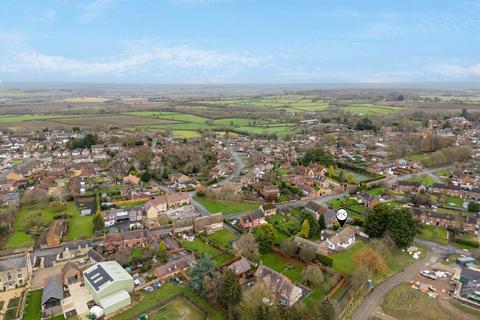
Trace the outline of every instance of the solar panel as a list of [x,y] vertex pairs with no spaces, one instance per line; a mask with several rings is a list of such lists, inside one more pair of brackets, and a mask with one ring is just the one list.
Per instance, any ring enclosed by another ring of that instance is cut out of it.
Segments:
[[113,282],[113,278],[105,271],[101,265],[97,265],[95,269],[84,276],[87,280],[96,291],[99,291],[101,286],[109,282]]

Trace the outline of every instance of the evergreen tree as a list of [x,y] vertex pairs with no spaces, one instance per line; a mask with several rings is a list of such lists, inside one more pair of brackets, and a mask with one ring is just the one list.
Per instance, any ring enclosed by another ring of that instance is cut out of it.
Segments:
[[409,245],[413,242],[416,232],[415,224],[412,213],[408,208],[395,209],[389,219],[387,229],[389,233],[399,248],[400,247],[405,247]]
[[242,290],[237,275],[232,270],[228,269],[223,273],[221,279],[219,289],[218,300],[219,304],[226,310],[231,310],[240,300],[242,294]]
[[306,219],[304,219],[302,224],[301,226],[301,230],[300,232],[302,236],[306,238],[309,238],[310,234],[310,225],[308,220]]
[[200,294],[203,294],[203,283],[205,276],[213,277],[215,270],[215,264],[212,260],[209,255],[203,254],[197,261],[197,263],[190,269],[189,274],[190,278],[189,285],[191,289]]
[[319,229],[321,231],[325,229],[326,229],[326,223],[324,214],[320,214],[318,221]]

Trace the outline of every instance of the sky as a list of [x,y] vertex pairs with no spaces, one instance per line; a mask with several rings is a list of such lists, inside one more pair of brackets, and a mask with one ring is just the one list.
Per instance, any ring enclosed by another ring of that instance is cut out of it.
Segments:
[[445,81],[480,81],[480,1],[467,0],[211,0],[2,0],[0,11],[0,81],[53,81],[119,83],[217,83],[221,84],[250,83],[367,83]]

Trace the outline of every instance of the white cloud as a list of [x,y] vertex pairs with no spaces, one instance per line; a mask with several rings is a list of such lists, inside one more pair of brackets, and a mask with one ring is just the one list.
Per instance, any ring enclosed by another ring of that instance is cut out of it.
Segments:
[[85,23],[91,22],[101,15],[104,11],[111,7],[114,3],[119,0],[92,0],[87,3],[78,5],[82,12],[79,19],[80,22]]
[[[188,70],[217,70],[228,71],[258,66],[267,58],[258,58],[245,53],[200,49],[187,46],[181,46],[163,47],[156,44],[142,43],[136,43],[120,54],[93,60],[84,60],[71,58],[59,55],[46,54],[28,46],[23,39],[10,35],[0,35],[0,39],[12,39],[7,42],[0,41],[0,72],[8,73],[31,72],[57,73],[79,76],[93,75],[120,75],[134,73],[148,67],[157,69],[168,68]],[[2,47],[2,42],[11,44]]]
[[441,61],[439,62],[434,62],[427,66],[427,71],[433,74],[451,79],[464,78],[473,78],[480,77],[480,63],[476,64],[470,64],[468,65]]

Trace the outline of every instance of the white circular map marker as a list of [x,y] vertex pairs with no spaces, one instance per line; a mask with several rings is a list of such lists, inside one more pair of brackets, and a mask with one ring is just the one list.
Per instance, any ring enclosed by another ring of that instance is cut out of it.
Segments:
[[343,227],[348,218],[348,212],[345,208],[341,208],[337,210],[335,214],[338,221],[341,227]]

